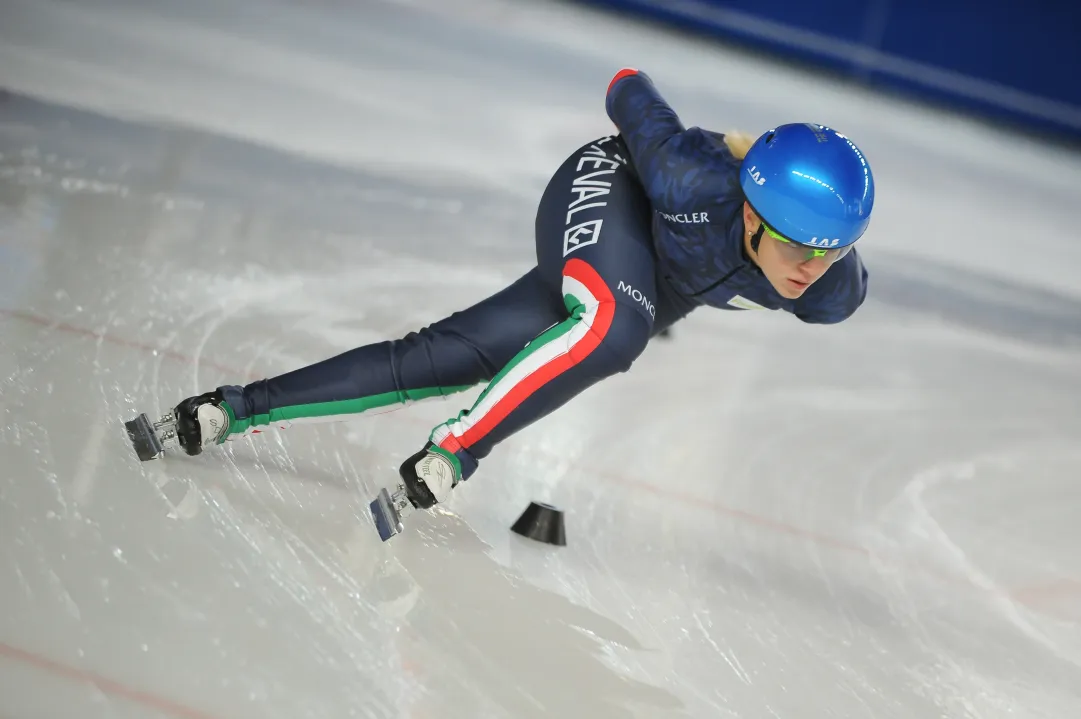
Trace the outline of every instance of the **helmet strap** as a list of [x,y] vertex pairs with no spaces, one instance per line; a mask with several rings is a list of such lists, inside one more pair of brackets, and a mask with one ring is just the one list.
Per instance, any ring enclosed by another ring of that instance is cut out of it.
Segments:
[[765,226],[760,221],[759,227],[750,240],[750,246],[755,255],[757,256],[759,252],[759,247],[762,235],[763,235]]

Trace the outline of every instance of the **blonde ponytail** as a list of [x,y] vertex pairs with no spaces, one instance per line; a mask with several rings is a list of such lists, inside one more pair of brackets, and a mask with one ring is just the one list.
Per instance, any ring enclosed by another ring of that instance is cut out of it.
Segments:
[[742,160],[757,139],[757,138],[741,131],[732,131],[724,135],[724,140],[728,148],[735,158]]

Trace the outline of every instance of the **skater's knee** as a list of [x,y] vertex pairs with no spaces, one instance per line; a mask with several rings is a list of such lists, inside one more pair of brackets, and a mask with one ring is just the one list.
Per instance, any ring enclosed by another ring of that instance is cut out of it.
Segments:
[[614,372],[627,372],[643,352],[649,340],[650,332],[650,323],[638,313],[624,306],[616,304],[611,323],[597,349],[605,355]]
[[580,346],[591,348],[601,357],[607,366],[605,373],[626,372],[644,350],[651,332],[651,323],[640,313],[629,306],[610,297],[599,299],[592,296],[581,299],[568,294],[565,298],[568,310],[579,326],[576,330],[585,341]]

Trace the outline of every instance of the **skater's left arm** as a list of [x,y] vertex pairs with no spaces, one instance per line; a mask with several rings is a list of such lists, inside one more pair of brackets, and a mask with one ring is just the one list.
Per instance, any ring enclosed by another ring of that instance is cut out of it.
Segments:
[[833,264],[821,278],[809,287],[805,293],[796,303],[794,314],[803,322],[815,324],[835,324],[850,318],[863,303],[866,297],[868,273],[857,252],[854,248],[845,257]]
[[625,68],[616,74],[609,85],[606,98],[606,109],[609,117],[618,129],[630,155],[629,160],[654,207],[665,212],[700,212],[710,210],[707,203],[729,196],[731,171],[714,172],[710,171],[725,166],[733,160],[720,135],[697,128],[686,129],[674,110],[660,94],[648,75],[635,69]]
[[611,121],[616,125],[628,147],[634,164],[641,167],[652,165],[673,149],[671,145],[685,129],[675,111],[659,93],[649,76],[633,68],[624,68],[617,73],[610,82],[606,97],[606,110]]

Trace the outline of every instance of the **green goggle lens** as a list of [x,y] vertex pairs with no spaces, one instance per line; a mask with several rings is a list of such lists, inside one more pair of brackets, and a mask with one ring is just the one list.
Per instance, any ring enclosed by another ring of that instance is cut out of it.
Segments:
[[762,225],[765,231],[770,237],[779,242],[783,254],[795,262],[805,262],[817,258],[823,258],[830,262],[835,262],[847,254],[851,250],[852,245],[839,248],[820,248],[799,244],[778,233],[763,222]]

